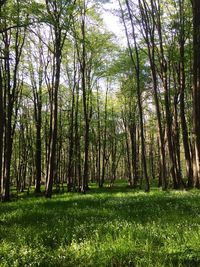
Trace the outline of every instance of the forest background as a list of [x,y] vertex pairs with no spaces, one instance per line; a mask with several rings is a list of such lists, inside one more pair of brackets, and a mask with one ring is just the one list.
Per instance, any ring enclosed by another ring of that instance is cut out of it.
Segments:
[[[108,1],[70,0],[34,0],[0,0],[0,188],[2,202],[12,202],[1,204],[0,236],[3,241],[0,257],[3,266],[57,266],[140,266],[199,266],[199,197],[200,175],[200,2],[196,0],[113,0],[111,17],[116,16],[119,20],[119,28],[123,30],[123,35],[116,36],[104,22],[105,10],[108,6]],[[30,235],[24,230],[25,225],[29,229]],[[89,229],[86,225],[94,220]],[[14,247],[13,254],[9,252]]]

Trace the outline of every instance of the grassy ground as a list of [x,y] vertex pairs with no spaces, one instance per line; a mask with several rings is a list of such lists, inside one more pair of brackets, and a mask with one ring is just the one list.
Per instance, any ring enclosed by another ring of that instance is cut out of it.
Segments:
[[32,197],[22,198],[17,201],[0,204],[0,266],[81,266],[85,267],[90,266],[119,266],[154,266],[200,266],[200,192],[195,190],[189,191],[177,191],[163,192],[158,189],[154,189],[149,193],[140,192],[129,189],[120,183],[113,188],[98,189],[94,188],[85,195],[70,193],[59,195],[54,195],[52,199],[48,200],[41,197]]

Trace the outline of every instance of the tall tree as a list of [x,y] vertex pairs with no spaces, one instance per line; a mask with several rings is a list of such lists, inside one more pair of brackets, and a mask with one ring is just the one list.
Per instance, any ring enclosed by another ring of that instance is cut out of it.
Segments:
[[195,168],[194,173],[196,186],[199,187],[200,185],[200,119],[199,121],[200,115],[200,2],[197,0],[193,0],[192,2],[193,16],[193,124],[194,130],[195,152],[195,160],[194,164]]
[[179,24],[178,38],[179,50],[180,55],[179,58],[179,62],[177,70],[178,74],[178,83],[180,95],[180,113],[181,125],[183,141],[184,152],[186,163],[186,171],[188,179],[188,187],[193,187],[194,182],[193,179],[193,174],[192,159],[191,155],[189,142],[188,125],[186,119],[185,111],[186,89],[186,79],[185,58],[185,47],[187,36],[186,27],[185,10],[187,7],[185,4],[185,0],[179,0],[179,8],[178,12]]
[[[156,110],[159,138],[160,147],[161,167],[161,174],[162,188],[165,189],[167,188],[166,169],[166,156],[165,149],[164,130],[162,124],[162,110],[160,106],[160,102],[158,90],[158,82],[156,66],[156,50],[155,27],[155,12],[152,8],[152,4],[150,8],[145,0],[139,0],[139,10],[141,15],[142,33],[147,46],[148,54],[150,64],[153,86],[153,92]],[[147,11],[151,10],[151,12]]]
[[62,49],[65,41],[68,28],[70,24],[70,20],[72,15],[72,8],[76,2],[71,1],[66,3],[60,0],[55,1],[51,0],[46,0],[46,7],[50,25],[52,25],[53,43],[53,67],[51,81],[52,81],[51,88],[51,113],[52,111],[51,118],[50,136],[49,145],[48,163],[47,172],[46,197],[51,197],[52,193],[53,182],[56,177],[57,173],[57,139],[58,113],[58,94],[60,83],[61,62],[62,56]]
[[[30,77],[33,96],[34,110],[34,116],[35,122],[36,134],[35,149],[36,147],[35,158],[36,176],[35,179],[35,192],[36,194],[41,192],[41,179],[42,165],[41,167],[42,161],[42,142],[41,138],[42,122],[42,89],[44,77],[44,63],[43,56],[44,58],[43,47],[41,41],[41,34],[38,29],[38,34],[39,36],[38,41],[39,42],[31,40],[32,44],[30,43],[29,51],[29,55],[32,59],[29,66]],[[38,51],[31,55],[31,47],[32,47],[34,46],[38,47]]]
[[[3,69],[1,70],[2,78],[4,102],[4,154],[3,162],[4,160],[3,172],[2,199],[5,201],[9,200],[10,196],[10,173],[12,153],[13,138],[16,124],[16,120],[18,105],[18,96],[20,91],[21,83],[19,79],[19,66],[20,62],[26,34],[26,27],[20,27],[21,21],[21,12],[25,11],[20,5],[20,1],[16,1],[10,5],[3,6],[4,10],[4,15],[1,19],[1,23],[5,26],[5,30],[1,35],[1,39],[3,46],[3,61],[2,63]],[[10,29],[9,27],[13,22],[14,19],[16,26],[14,29]]]
[[119,0],[119,3],[122,15],[122,18],[125,30],[128,46],[131,59],[135,73],[136,87],[139,114],[140,122],[140,133],[141,137],[142,155],[142,162],[144,174],[146,182],[146,189],[147,193],[150,189],[149,179],[147,170],[146,155],[145,141],[144,130],[144,126],[143,111],[141,93],[142,95],[141,88],[141,78],[140,80],[141,74],[141,70],[139,52],[139,48],[136,40],[136,36],[134,23],[132,14],[129,2],[130,1],[126,0],[126,7],[128,12],[128,16],[131,24],[133,43],[134,45],[135,55],[135,59],[133,53],[133,52],[130,41],[127,26],[125,20],[124,12],[122,8],[121,2]]

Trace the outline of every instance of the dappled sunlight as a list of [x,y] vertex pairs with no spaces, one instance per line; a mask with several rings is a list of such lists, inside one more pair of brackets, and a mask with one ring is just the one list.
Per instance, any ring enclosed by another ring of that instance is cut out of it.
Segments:
[[[197,267],[199,262],[200,234],[199,226],[200,222],[200,205],[199,191],[195,190],[185,192],[179,191],[162,192],[158,189],[153,190],[149,193],[135,191],[129,188],[117,185],[111,189],[102,189],[94,188],[90,190],[88,194],[67,193],[55,195],[50,201],[42,197],[37,198],[27,197],[17,202],[13,202],[1,205],[0,236],[3,242],[0,251],[0,258],[4,265],[22,266],[27,262],[38,262],[39,266],[125,266],[133,261],[137,266],[177,266],[177,262]],[[12,246],[12,254],[7,253]]]

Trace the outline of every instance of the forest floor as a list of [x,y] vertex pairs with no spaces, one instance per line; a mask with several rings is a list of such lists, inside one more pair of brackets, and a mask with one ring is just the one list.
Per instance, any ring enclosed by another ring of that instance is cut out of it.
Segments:
[[0,203],[0,266],[54,266],[73,266],[77,267],[114,266],[118,267],[123,266],[150,266],[154,267],[159,266],[200,266],[200,191],[195,190],[187,191],[169,191],[163,192],[159,189],[153,188],[150,193],[146,193],[127,188],[125,183],[119,182],[112,188],[99,189],[92,185],[92,189],[85,194],[68,193],[53,195],[52,199],[45,199],[44,197],[22,196],[16,201],[8,203]]

